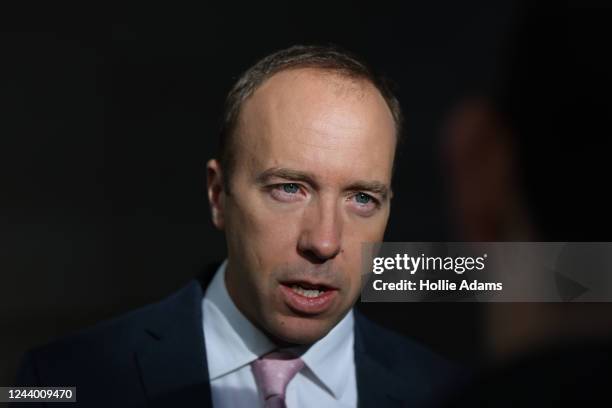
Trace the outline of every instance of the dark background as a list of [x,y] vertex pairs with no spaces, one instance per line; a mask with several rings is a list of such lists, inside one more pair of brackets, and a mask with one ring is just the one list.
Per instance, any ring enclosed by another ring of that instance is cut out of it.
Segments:
[[[335,43],[358,53],[395,82],[406,118],[405,137],[395,178],[395,193],[386,241],[444,241],[453,239],[439,150],[440,134],[446,115],[462,97],[490,87],[500,52],[512,20],[514,4],[508,1],[428,2],[389,9],[374,2],[361,6],[319,6],[309,3],[287,3],[280,8],[233,5],[197,8],[96,9],[40,10],[24,19],[4,14],[0,42],[0,301],[0,384],[8,384],[24,350],[161,298],[183,285],[209,262],[224,259],[224,237],[211,226],[205,194],[204,165],[214,155],[223,98],[237,76],[262,55],[294,44]],[[410,335],[452,359],[476,366],[482,354],[481,323],[478,304],[367,304],[363,309],[382,323]]]

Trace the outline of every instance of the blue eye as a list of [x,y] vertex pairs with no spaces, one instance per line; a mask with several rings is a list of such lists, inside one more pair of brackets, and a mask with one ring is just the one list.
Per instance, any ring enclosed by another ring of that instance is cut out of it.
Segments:
[[287,184],[283,184],[283,191],[289,194],[294,194],[298,192],[299,190],[299,188],[297,184],[293,183],[285,183]]
[[364,193],[358,193],[355,195],[356,201],[360,204],[368,204],[372,201],[372,197]]

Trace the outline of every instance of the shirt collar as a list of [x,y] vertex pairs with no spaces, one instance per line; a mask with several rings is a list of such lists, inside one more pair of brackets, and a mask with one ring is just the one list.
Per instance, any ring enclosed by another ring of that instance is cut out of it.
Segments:
[[211,381],[225,375],[250,363],[259,357],[273,350],[276,346],[244,316],[237,308],[229,296],[225,283],[226,260],[219,267],[205,293],[202,304],[203,310],[203,325],[209,375]]
[[[211,381],[230,373],[248,364],[276,348],[275,344],[246,318],[237,308],[230,297],[225,284],[225,275],[227,259],[220,266],[207,289],[202,302],[205,338],[209,375]],[[324,337],[307,348],[295,348],[308,368],[335,398],[339,398],[343,393],[348,383],[349,377],[346,372],[347,364],[354,364],[353,352],[354,338],[354,318],[352,308],[335,327]]]
[[349,376],[347,373],[347,367],[354,365],[354,355],[353,351],[354,343],[354,320],[352,308],[343,318],[327,335],[310,346],[301,356],[302,359],[306,365],[312,372],[325,386],[332,394],[336,398],[340,398],[348,384]]

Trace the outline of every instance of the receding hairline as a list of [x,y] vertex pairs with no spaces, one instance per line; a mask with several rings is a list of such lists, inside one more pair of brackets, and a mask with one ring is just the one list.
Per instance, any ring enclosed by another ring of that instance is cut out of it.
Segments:
[[302,75],[306,77],[322,79],[327,82],[337,90],[336,95],[341,96],[349,95],[361,98],[365,97],[366,93],[370,91],[377,95],[386,108],[390,118],[394,125],[396,133],[399,132],[392,108],[389,104],[383,93],[369,77],[353,71],[340,69],[333,67],[322,67],[315,64],[309,65],[295,65],[282,68],[270,74],[252,88],[248,94],[244,96],[236,113],[234,126],[232,130],[233,137],[236,137],[240,127],[243,109],[251,99],[263,88],[271,81],[281,75],[295,73],[296,77]]
[[219,156],[221,166],[226,174],[230,175],[234,162],[233,151],[243,116],[244,106],[255,93],[270,80],[278,74],[294,71],[314,71],[317,75],[339,80],[339,92],[353,92],[360,87],[364,93],[369,92],[370,85],[375,90],[374,94],[382,98],[394,125],[396,141],[400,143],[402,139],[403,117],[400,104],[394,92],[395,85],[385,77],[380,75],[365,61],[348,51],[332,45],[328,46],[310,46],[296,45],[269,55],[258,61],[241,75],[234,84],[226,97],[223,118],[220,135]]
[[268,82],[279,75],[292,73],[309,75],[309,76],[325,78],[331,80],[330,81],[341,80],[341,82],[354,84],[359,86],[365,84],[372,87],[374,89],[384,98],[382,93],[369,77],[363,74],[353,72],[353,71],[330,67],[322,67],[314,64],[312,65],[296,65],[282,68],[270,74],[264,78],[257,84],[253,88],[248,95],[245,96],[243,102],[254,94],[254,93]]
[[387,102],[384,96],[374,83],[366,77],[361,75],[351,75],[351,73],[343,73],[333,69],[327,69],[316,67],[307,67],[298,66],[285,69],[279,70],[263,80],[242,100],[240,108],[237,112],[234,133],[239,130],[243,109],[254,96],[280,75],[285,75],[295,73],[295,77],[289,79],[292,81],[299,76],[307,80],[311,78],[320,79],[334,89],[334,94],[339,97],[348,96],[355,96],[358,98],[364,98],[369,91],[373,92],[384,105],[395,127],[395,120],[392,109]]

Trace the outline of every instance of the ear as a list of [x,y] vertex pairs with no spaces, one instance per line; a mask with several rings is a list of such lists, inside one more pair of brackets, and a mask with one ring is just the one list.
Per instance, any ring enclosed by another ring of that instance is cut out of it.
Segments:
[[224,189],[223,173],[219,161],[215,159],[212,159],[207,162],[207,193],[211,211],[212,221],[215,227],[220,230],[224,230],[224,220],[225,198],[226,193]]

